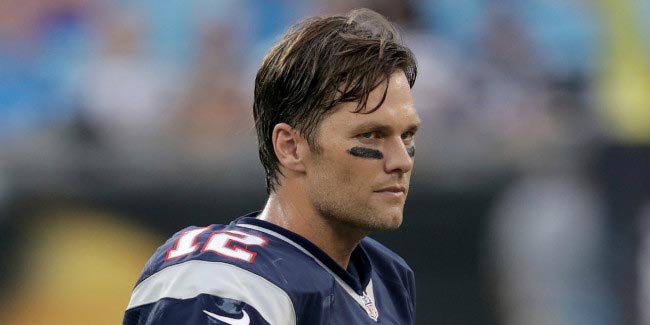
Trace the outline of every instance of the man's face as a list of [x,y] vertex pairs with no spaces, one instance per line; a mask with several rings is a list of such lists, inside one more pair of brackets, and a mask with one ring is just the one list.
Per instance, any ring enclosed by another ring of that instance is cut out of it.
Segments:
[[[409,84],[403,72],[397,71],[391,75],[385,101],[379,109],[369,114],[353,113],[358,103],[343,103],[334,108],[334,112],[323,119],[317,131],[318,153],[312,151],[306,162],[307,188],[309,198],[318,212],[330,221],[364,231],[371,231],[398,228],[402,221],[403,208],[408,191],[415,150],[413,137],[419,124],[419,119],[413,103]],[[386,85],[382,84],[370,93],[367,107],[374,108],[380,101]]]

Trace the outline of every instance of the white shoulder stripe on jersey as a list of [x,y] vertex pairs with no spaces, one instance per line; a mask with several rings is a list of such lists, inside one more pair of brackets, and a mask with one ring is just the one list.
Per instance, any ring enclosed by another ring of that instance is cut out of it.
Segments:
[[133,308],[158,301],[164,298],[187,299],[195,297],[201,294],[208,294],[241,301],[255,308],[265,320],[271,324],[296,324],[296,314],[291,300],[286,292],[261,276],[227,263],[193,260],[168,267],[152,275],[140,283],[133,291],[127,310]]

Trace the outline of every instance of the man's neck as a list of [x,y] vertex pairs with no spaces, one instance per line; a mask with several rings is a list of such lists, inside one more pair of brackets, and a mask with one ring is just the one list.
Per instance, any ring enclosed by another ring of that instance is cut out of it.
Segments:
[[283,200],[283,194],[272,193],[269,197],[264,209],[258,218],[277,225],[295,233],[307,239],[321,249],[344,269],[348,269],[347,268],[352,252],[366,233],[349,229],[346,225],[341,225],[331,220],[327,220],[322,216],[309,204],[295,200],[296,197],[292,197],[292,200]]

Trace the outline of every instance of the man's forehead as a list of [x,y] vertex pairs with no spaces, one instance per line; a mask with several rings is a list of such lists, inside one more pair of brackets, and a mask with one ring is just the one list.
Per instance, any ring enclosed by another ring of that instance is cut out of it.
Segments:
[[[380,85],[372,91],[366,99],[367,100],[363,108],[359,107],[360,101],[340,102],[334,107],[325,119],[331,118],[336,124],[355,127],[362,124],[367,126],[404,128],[408,126],[419,125],[420,122],[412,97],[411,89],[405,77],[403,72],[396,72],[391,75],[389,84],[384,88]],[[384,84],[389,82],[387,79]]]
[[357,108],[357,102],[351,103],[347,103],[353,105],[342,105],[347,114],[358,117],[363,120],[382,119],[392,118],[397,119],[418,119],[418,114],[411,96],[410,89],[407,94],[402,93],[400,94],[392,93],[377,107],[370,103],[360,111]]

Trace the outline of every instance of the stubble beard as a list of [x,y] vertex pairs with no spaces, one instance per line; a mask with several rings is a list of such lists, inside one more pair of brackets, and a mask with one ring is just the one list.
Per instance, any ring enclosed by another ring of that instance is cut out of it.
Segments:
[[[318,180],[308,188],[308,196],[313,205],[316,212],[327,222],[342,231],[347,231],[368,234],[377,231],[390,230],[394,230],[399,228],[402,222],[403,216],[403,205],[399,208],[399,212],[397,216],[389,215],[398,212],[377,211],[381,209],[371,207],[368,203],[361,199],[354,197],[354,188],[347,191],[341,191],[339,187],[342,184],[351,185],[340,181],[337,183],[330,183],[331,179],[341,175],[339,172],[331,171],[329,173],[321,173]],[[320,165],[323,161],[319,160],[316,168],[327,169],[327,164]],[[317,145],[313,150],[316,155],[320,155],[320,150]]]
[[[399,211],[399,216],[382,215],[387,212],[377,211],[369,207],[363,206],[350,206],[355,203],[349,202],[346,204],[338,200],[325,200],[321,198],[313,201],[316,210],[328,223],[336,225],[340,227],[344,227],[349,230],[367,234],[377,231],[392,230],[398,229],[401,224],[403,208]],[[400,220],[395,220],[397,218]]]

